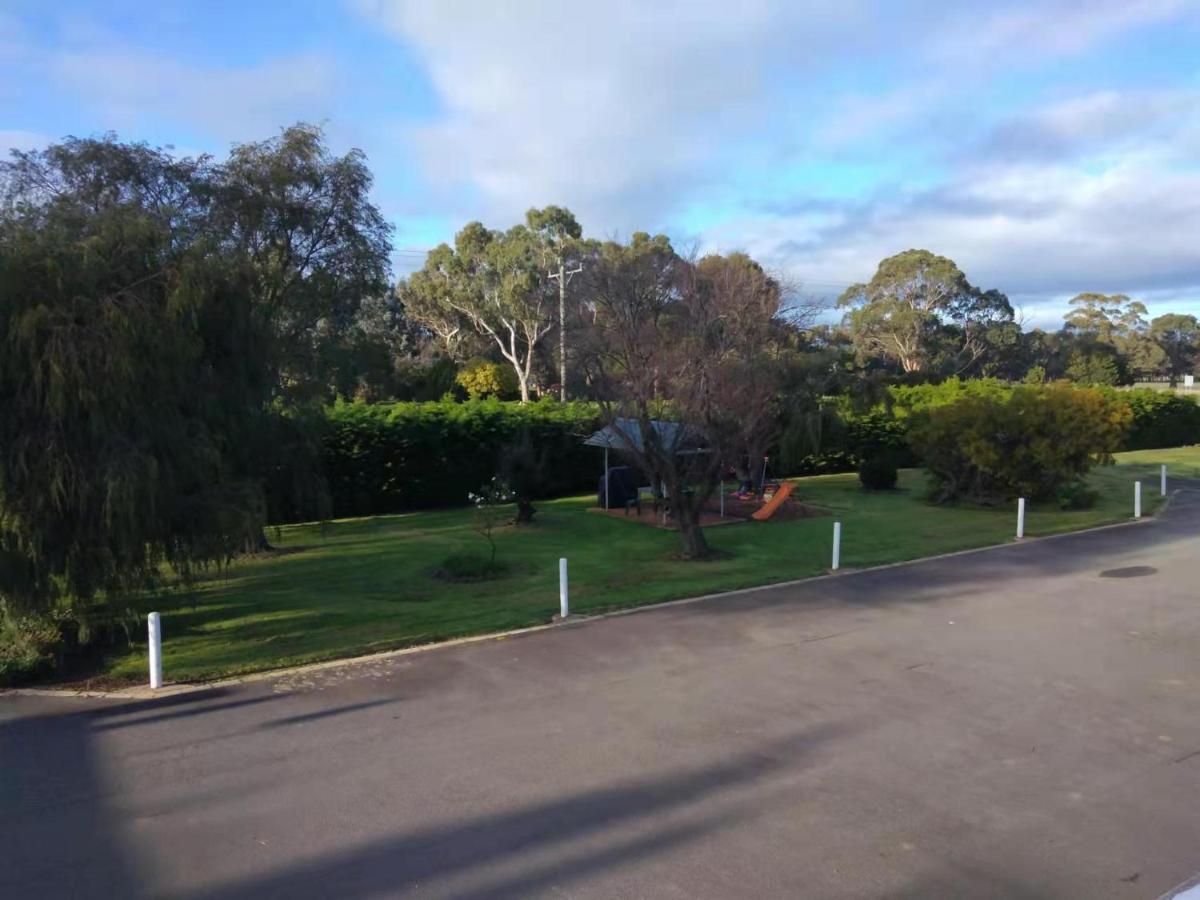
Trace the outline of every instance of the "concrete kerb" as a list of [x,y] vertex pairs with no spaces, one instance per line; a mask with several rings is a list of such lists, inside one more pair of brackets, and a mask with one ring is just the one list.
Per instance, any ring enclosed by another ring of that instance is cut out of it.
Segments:
[[168,684],[157,690],[141,685],[111,691],[40,688],[14,688],[0,691],[0,698],[7,695],[118,700],[137,700],[159,698],[224,687],[256,683],[314,672],[387,660],[403,656],[477,643],[502,640],[557,628],[581,627],[590,622],[795,586],[837,578],[852,578],[859,575],[934,562],[941,560],[1071,537],[1083,534],[1153,524],[1183,489],[1177,488],[1171,491],[1158,511],[1152,516],[1048,535],[1012,539],[1002,543],[861,568],[844,569],[819,575],[717,592],[593,614],[574,614],[567,620],[557,620],[550,623],[435,642],[353,657],[335,659],[204,682]]

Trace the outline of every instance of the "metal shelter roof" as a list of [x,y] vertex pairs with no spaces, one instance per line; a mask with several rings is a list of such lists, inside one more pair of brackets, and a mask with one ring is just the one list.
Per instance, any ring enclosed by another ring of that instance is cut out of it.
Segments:
[[[623,451],[632,450],[640,453],[644,447],[641,425],[638,420],[631,418],[618,418],[611,424],[594,433],[584,441],[584,445]],[[690,453],[705,452],[703,439],[691,429],[679,423],[659,420],[652,420],[650,425],[664,448],[673,448],[676,453]]]

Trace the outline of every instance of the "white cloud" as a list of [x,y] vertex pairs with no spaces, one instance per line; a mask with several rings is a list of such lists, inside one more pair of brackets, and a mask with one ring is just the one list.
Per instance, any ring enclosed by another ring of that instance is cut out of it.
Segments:
[[976,169],[933,191],[883,198],[833,214],[748,218],[728,224],[705,236],[710,245],[740,244],[769,264],[819,284],[869,279],[876,261],[911,247],[926,248],[955,259],[975,284],[1000,289],[1027,302],[1090,290],[1129,293],[1166,292],[1200,284],[1200,171],[1165,166],[1154,160],[1133,157],[1096,173],[1065,165],[1025,163]]
[[1019,7],[1001,6],[992,10],[982,10],[974,4],[962,5],[963,13],[956,23],[935,33],[928,46],[928,56],[937,62],[955,66],[957,76],[963,68],[1004,66],[1022,58],[1059,56],[1078,53],[1137,28],[1164,22],[1196,8],[1190,0],[1070,0],[1039,0]]
[[10,150],[19,150],[23,151],[41,148],[52,143],[52,137],[38,132],[23,130],[6,130],[0,129],[0,159],[6,159]]
[[296,119],[319,120],[333,108],[333,69],[322,56],[304,55],[242,67],[197,66],[133,48],[106,44],[57,51],[45,61],[50,76],[65,88],[94,106],[108,129],[133,130],[148,122],[165,122],[206,133],[222,140],[243,140],[269,135]]
[[761,131],[773,117],[771,68],[793,67],[828,53],[825,38],[852,25],[859,11],[855,2],[789,11],[783,3],[751,2],[732,7],[725,3],[512,4],[402,3],[376,0],[359,4],[365,13],[407,43],[427,64],[431,80],[444,108],[442,118],[412,133],[430,174],[446,183],[469,183],[482,195],[482,212],[511,220],[533,204],[566,203],[592,228],[623,230],[660,225],[686,189],[695,190],[715,175],[744,137]]

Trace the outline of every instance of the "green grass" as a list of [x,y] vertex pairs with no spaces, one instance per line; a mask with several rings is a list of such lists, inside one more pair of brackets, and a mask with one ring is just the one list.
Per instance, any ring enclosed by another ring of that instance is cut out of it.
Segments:
[[[820,574],[830,564],[832,516],[843,522],[842,565],[847,568],[875,565],[1006,542],[1014,535],[1014,508],[936,507],[925,502],[922,474],[904,470],[897,492],[864,493],[853,474],[799,479],[796,495],[832,515],[798,521],[736,524],[708,529],[710,542],[728,557],[700,563],[672,559],[679,542],[674,534],[588,512],[590,497],[541,502],[535,525],[501,529],[496,536],[500,558],[514,574],[494,580],[457,584],[432,575],[450,554],[484,552],[484,540],[470,529],[471,510],[438,511],[285,527],[274,538],[282,554],[240,562],[187,591],[170,593],[156,602],[163,615],[165,669],[170,680],[196,680],[256,671],[547,622],[557,610],[557,559],[570,559],[572,613],[589,613]],[[1097,470],[1089,479],[1101,496],[1093,509],[1067,512],[1037,505],[1028,511],[1026,533],[1034,537],[1126,520],[1131,516],[1133,479],[1142,477],[1146,513],[1158,508],[1157,465],[1166,462],[1176,474],[1200,476],[1200,447],[1122,454],[1118,465]],[[143,646],[105,660],[106,674],[119,679],[143,680],[146,662]]]

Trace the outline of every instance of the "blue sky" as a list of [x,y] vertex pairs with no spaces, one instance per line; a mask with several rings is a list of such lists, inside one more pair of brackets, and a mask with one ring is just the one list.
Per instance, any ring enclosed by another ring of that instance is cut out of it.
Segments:
[[974,283],[1007,291],[1031,325],[1056,325],[1067,298],[1080,291],[1126,292],[1146,300],[1152,311],[1200,311],[1200,4],[1194,0],[991,2],[663,2],[547,3],[227,0],[87,3],[0,0],[0,146],[28,148],[62,137],[108,131],[193,152],[222,152],[234,143],[264,138],[297,119],[323,123],[335,148],[362,147],[377,177],[376,199],[396,227],[396,273],[420,265],[421,253],[476,217],[497,228],[516,222],[528,206],[558,203],[574,209],[589,235],[605,237],[658,229],[702,250],[745,249],[821,297],[869,277],[880,257],[920,246],[955,258]]

